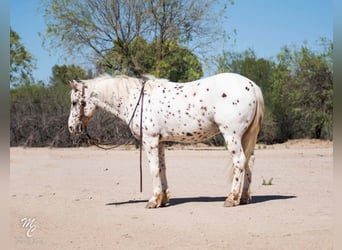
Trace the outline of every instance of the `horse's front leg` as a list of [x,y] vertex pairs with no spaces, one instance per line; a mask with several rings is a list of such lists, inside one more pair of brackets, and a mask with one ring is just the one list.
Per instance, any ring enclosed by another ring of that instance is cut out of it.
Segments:
[[143,141],[145,149],[152,178],[153,188],[153,194],[149,201],[147,205],[147,208],[155,208],[160,207],[165,205],[165,197],[164,199],[165,194],[163,191],[163,187],[160,174],[159,159],[159,138],[157,137],[148,137],[146,135]]
[[159,165],[161,182],[162,186],[163,198],[162,204],[165,205],[168,203],[169,203],[170,193],[168,187],[167,179],[166,174],[165,154],[165,148],[164,143],[160,142],[159,145]]

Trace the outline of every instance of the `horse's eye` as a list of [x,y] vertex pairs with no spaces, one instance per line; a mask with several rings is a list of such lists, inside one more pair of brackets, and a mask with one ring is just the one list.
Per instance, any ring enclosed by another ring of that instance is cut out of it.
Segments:
[[81,104],[84,108],[86,106],[86,102],[82,100],[81,103]]
[[77,102],[75,101],[73,101],[72,104],[72,106],[76,106]]

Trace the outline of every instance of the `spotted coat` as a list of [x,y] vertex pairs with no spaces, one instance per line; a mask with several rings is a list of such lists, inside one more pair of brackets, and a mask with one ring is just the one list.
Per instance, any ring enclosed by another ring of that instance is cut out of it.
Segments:
[[[137,112],[133,113],[139,99],[141,88],[141,80],[124,76],[114,77],[105,76],[86,81],[82,84],[86,85],[84,96],[80,94],[81,84],[75,82],[71,84],[73,89],[71,95],[72,104],[69,120],[69,129],[71,133],[79,132],[81,120],[79,116],[81,101],[86,102],[83,119],[87,122],[93,115],[97,107],[112,113],[128,123],[132,115],[134,116],[131,126],[132,133],[139,139],[140,127],[140,115],[142,115],[143,137],[143,143],[147,156],[153,181],[153,197],[149,200],[148,207],[157,207],[165,205],[168,201],[169,195],[165,170],[164,148],[161,144],[166,141],[191,142],[199,142],[207,139],[217,134],[222,133],[233,159],[233,180],[231,189],[225,204],[227,206],[233,206],[246,202],[250,199],[249,190],[249,185],[251,181],[251,174],[250,167],[253,150],[261,124],[263,113],[263,97],[260,89],[254,82],[238,74],[226,73],[186,83],[173,83],[166,80],[149,77],[145,84],[143,113]],[[140,105],[136,110],[140,111]]]

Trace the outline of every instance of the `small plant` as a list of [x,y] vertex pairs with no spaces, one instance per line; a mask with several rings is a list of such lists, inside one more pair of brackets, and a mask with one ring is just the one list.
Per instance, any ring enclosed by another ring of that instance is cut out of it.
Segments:
[[273,182],[273,178],[270,178],[267,182],[263,177],[262,185],[273,185],[272,180]]
[[263,149],[267,149],[267,145],[263,144],[258,144],[257,148],[260,150]]

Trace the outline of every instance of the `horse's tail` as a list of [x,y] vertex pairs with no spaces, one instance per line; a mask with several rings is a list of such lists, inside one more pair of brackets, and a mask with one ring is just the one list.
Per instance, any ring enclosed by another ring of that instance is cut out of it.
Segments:
[[245,132],[242,137],[242,146],[245,154],[246,160],[245,166],[249,166],[248,165],[250,158],[254,151],[255,146],[257,141],[257,137],[261,128],[262,123],[264,114],[264,101],[262,92],[260,88],[256,85],[255,84],[254,90],[255,88],[256,100],[256,109],[255,114],[253,120],[246,131]]

